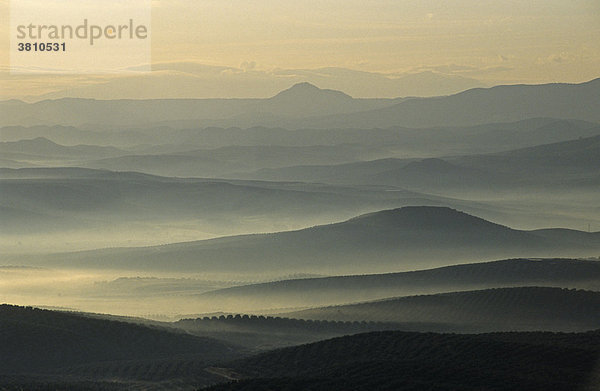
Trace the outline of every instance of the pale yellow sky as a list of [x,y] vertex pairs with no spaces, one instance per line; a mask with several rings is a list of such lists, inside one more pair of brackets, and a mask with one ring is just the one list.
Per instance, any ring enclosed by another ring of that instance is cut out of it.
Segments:
[[[336,67],[381,74],[392,78],[415,72],[431,71],[449,76],[473,79],[486,85],[518,83],[580,82],[600,77],[600,1],[596,0],[457,0],[453,1],[443,0],[295,0],[152,0],[152,63],[196,62],[200,64],[232,68],[240,84],[234,89],[232,80],[226,80],[221,95],[265,96],[280,88],[281,71],[310,70],[326,67]],[[40,76],[36,77],[11,76],[4,70],[0,78],[3,85],[0,99],[19,98],[105,82],[108,78]],[[0,0],[2,31],[0,35],[0,64],[5,70],[9,65],[8,0]],[[213,87],[195,92],[198,97],[216,96],[215,91],[223,72],[192,75],[203,78]],[[367,91],[365,86],[351,85],[352,81],[347,79],[329,83],[360,95],[377,95],[376,91]],[[382,90],[381,97],[394,93]]]

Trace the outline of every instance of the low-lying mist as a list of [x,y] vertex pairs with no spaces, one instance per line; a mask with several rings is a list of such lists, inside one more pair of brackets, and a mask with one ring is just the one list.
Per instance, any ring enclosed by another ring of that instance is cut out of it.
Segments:
[[[281,275],[249,276],[245,274],[158,273],[154,272],[113,270],[85,270],[48,268],[21,266],[0,266],[0,303],[5,303],[45,308],[140,317],[161,320],[176,320],[181,318],[198,316],[202,314],[226,312],[242,312],[246,313],[259,312],[280,312],[282,308],[270,308],[268,301],[249,307],[247,302],[234,303],[230,301],[214,300],[200,295],[207,292],[237,286],[293,278],[301,278],[306,276],[300,274],[292,275]],[[311,278],[317,275],[306,275]]]
[[429,295],[496,288],[536,286],[600,291],[600,263],[597,258],[585,260],[579,259],[548,259],[540,260],[518,259],[461,265],[407,272],[379,274],[363,274],[343,276],[329,276],[310,274],[279,274],[275,271],[263,274],[232,273],[186,273],[127,270],[55,268],[16,266],[0,266],[0,302],[13,304],[78,311],[141,317],[159,320],[173,320],[234,313],[251,314],[280,314],[309,308],[348,304],[408,296]]
[[[133,221],[126,218],[99,216],[99,221],[81,221],[80,228],[64,226],[57,222],[48,227],[24,227],[20,230],[14,229],[5,221],[0,223],[0,254],[43,254],[61,252],[80,251],[104,248],[153,246],[209,239],[226,236],[287,231],[336,222],[356,216],[354,212],[341,212],[314,216],[307,215],[269,216],[265,215],[231,216],[224,215],[220,217],[208,216],[204,219],[192,219],[145,221]],[[365,213],[370,210],[358,210]]]
[[0,267],[0,301],[4,303],[89,312],[131,316],[156,317],[175,317],[180,314],[194,314],[212,311],[216,308],[201,304],[199,300],[194,300],[195,295],[211,290],[229,287],[241,283],[240,281],[209,280],[204,276],[186,276],[165,274],[158,276],[140,272],[123,273],[124,271],[55,269],[24,267]]

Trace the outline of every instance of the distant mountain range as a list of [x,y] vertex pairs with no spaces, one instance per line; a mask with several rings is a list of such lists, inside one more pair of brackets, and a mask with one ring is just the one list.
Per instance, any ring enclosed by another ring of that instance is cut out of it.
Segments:
[[38,137],[34,139],[22,140],[11,142],[0,142],[0,155],[4,158],[18,160],[48,160],[71,159],[88,159],[114,157],[126,154],[126,152],[114,147],[90,145],[63,146],[43,137]]
[[493,123],[467,127],[413,128],[394,127],[383,129],[309,129],[289,130],[281,128],[197,128],[177,129],[164,126],[141,128],[122,127],[114,129],[106,126],[92,127],[36,126],[31,127],[15,126],[0,128],[0,140],[5,142],[27,140],[43,137],[63,146],[71,146],[76,144],[105,146],[112,145],[127,150],[129,155],[149,155],[172,154],[226,147],[298,147],[331,146],[360,148],[362,159],[397,156],[417,158],[437,156],[477,154],[503,151],[600,135],[600,124],[576,120],[561,120],[550,118],[534,118],[521,121],[506,123]]
[[331,164],[355,161],[359,160],[370,155],[377,155],[377,148],[361,147],[353,145],[319,146],[286,146],[267,145],[263,146],[230,146],[213,149],[203,149],[161,154],[129,154],[122,156],[95,160],[89,159],[77,164],[84,167],[122,171],[135,171],[149,173],[156,175],[186,177],[219,177],[238,172],[251,171],[267,167],[282,167],[300,164]]
[[596,164],[600,155],[600,135],[496,153],[421,159],[389,159],[324,166],[300,166],[275,169],[262,169],[253,174],[241,175],[250,178],[268,180],[299,180],[315,182],[344,183],[397,186],[427,192],[448,192],[454,190],[478,190],[509,189],[515,187],[547,187],[554,190],[563,189],[591,188],[600,185],[600,166]]
[[87,124],[124,126],[158,124],[178,127],[235,126],[247,128],[255,126],[280,126],[292,129],[305,128],[385,128],[395,126],[420,127],[453,126],[465,126],[495,122],[507,122],[539,117],[549,117],[561,119],[577,119],[595,122],[600,121],[597,103],[600,99],[600,78],[585,83],[575,84],[518,85],[473,89],[446,97],[395,100],[391,99],[354,99],[341,92],[320,89],[307,83],[296,84],[288,90],[268,99],[138,100],[119,100],[109,101],[69,98],[42,101],[30,104],[14,100],[0,102],[0,112],[11,114],[2,116],[1,126],[27,125],[82,125]]
[[597,101],[600,101],[600,78],[588,82],[579,84],[513,85],[492,87],[487,89],[477,88],[446,97],[407,100],[389,107],[340,116],[336,115],[307,121],[303,126],[326,128],[355,127],[353,128],[398,126],[419,127],[450,126],[464,126],[494,122],[507,122],[538,117],[549,117],[565,119],[578,119],[596,122],[600,120]]
[[[320,182],[393,186],[427,192],[436,192],[457,189],[490,189],[495,187],[510,188],[516,186],[587,187],[597,185],[600,177],[600,169],[596,163],[600,152],[600,135],[592,136],[495,153],[420,159],[402,159],[392,158],[363,161],[370,156],[385,153],[381,146],[368,146],[360,147],[354,144],[310,146],[231,146],[214,149],[203,149],[157,154],[151,152],[135,154],[115,148],[88,145],[62,146],[44,138],[0,143],[0,153],[3,158],[10,159],[16,164],[48,164],[67,165],[121,171],[135,171],[157,175],[187,177],[239,177],[248,179]],[[585,132],[600,132],[600,125]]]
[[[307,82],[327,88],[344,91],[355,97],[435,96],[453,94],[470,88],[486,86],[480,81],[469,77],[429,70],[417,72],[389,74],[361,71],[337,67],[326,67],[314,69],[280,69],[264,72],[233,67],[205,65],[193,62],[152,63],[152,72],[140,74],[134,71],[132,75],[123,74],[116,78],[94,78],[94,83],[79,83],[72,87],[36,96],[26,97],[33,100],[48,99],[58,99],[67,97],[80,98],[111,99],[202,98],[244,97],[270,96],[294,83]],[[9,96],[7,91],[3,96]]]
[[[3,128],[0,134],[7,139],[15,141],[0,142],[0,154],[4,167],[13,168],[44,166],[74,166],[125,171],[135,171],[164,176],[250,178],[273,180],[300,180],[333,182],[399,184],[445,187],[478,185],[482,187],[504,179],[488,174],[497,167],[470,161],[484,153],[502,153],[506,155],[523,155],[519,159],[537,168],[545,164],[545,159],[568,153],[574,156],[569,160],[561,159],[564,165],[572,166],[577,153],[585,148],[590,156],[594,144],[587,146],[577,139],[594,137],[600,134],[600,125],[580,121],[537,118],[513,123],[492,124],[463,128],[414,129],[394,128],[383,130],[296,130],[256,128],[252,129],[228,129],[176,130],[172,129],[122,130],[116,133],[107,132],[105,141],[96,139],[102,132],[59,127]],[[139,137],[138,142],[147,145],[123,145],[118,147],[79,144],[73,146],[74,141],[108,143],[113,136],[122,141],[114,140],[117,144]],[[551,149],[538,147],[553,142],[564,142]],[[73,137],[68,146],[57,143],[53,139],[66,140]],[[33,139],[19,139],[19,135],[39,136]],[[424,156],[443,160],[427,160],[420,164]],[[470,156],[471,160],[456,158],[456,155]],[[593,164],[576,168],[594,169]],[[537,148],[530,151],[518,151],[522,148]],[[380,158],[381,162],[369,163]]]
[[255,126],[262,122],[277,122],[281,119],[344,113],[384,107],[394,103],[393,99],[354,99],[342,92],[320,89],[308,83],[299,83],[269,99],[166,99],[144,100],[103,100],[68,98],[53,100],[45,100],[31,104],[13,100],[0,102],[0,111],[10,113],[1,125],[139,125],[157,123],[166,124],[172,121],[177,124],[198,125],[214,125],[222,123],[230,126],[239,123]]
[[427,159],[417,162],[412,162],[401,167],[373,175],[371,183],[398,185],[424,191],[435,189],[478,188],[491,188],[495,186],[504,188],[544,186],[559,189],[576,188],[580,186],[599,186],[600,166],[596,164],[600,155],[600,136],[591,137],[485,155],[474,155],[441,159]]
[[406,207],[367,214],[340,223],[320,226],[301,230],[268,234],[235,236],[202,241],[175,244],[156,247],[112,249],[44,256],[17,258],[6,257],[5,264],[39,264],[70,267],[95,267],[100,263],[106,268],[183,271],[223,271],[267,274],[289,272],[356,273],[394,271],[453,264],[457,262],[478,261],[519,256],[535,257],[568,255],[593,256],[600,248],[600,234],[568,230],[547,230],[523,231],[496,224],[446,207]]

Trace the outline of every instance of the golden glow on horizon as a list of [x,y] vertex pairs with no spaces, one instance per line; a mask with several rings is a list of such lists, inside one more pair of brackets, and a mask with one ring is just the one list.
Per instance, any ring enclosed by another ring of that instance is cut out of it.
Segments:
[[[356,0],[310,0],[298,1],[264,0],[252,2],[237,0],[204,0],[196,2],[177,0],[153,0],[152,53],[154,63],[176,63],[188,61],[206,65],[230,67],[246,72],[258,72],[267,84],[276,77],[277,70],[292,70],[334,67],[385,74],[391,76],[427,71],[477,80],[486,85],[508,83],[582,82],[600,76],[600,3],[595,0],[552,0],[485,2],[470,0],[450,2],[438,0],[374,0],[368,3]],[[18,78],[3,71],[0,77],[4,86],[0,98],[16,98],[106,81],[91,77],[63,77],[43,76]],[[8,65],[8,0],[1,0],[0,66],[5,70]],[[268,91],[254,88],[259,81],[253,74],[253,82],[248,84],[248,96],[262,96],[279,89],[281,84],[275,83]],[[218,76],[202,74],[207,78]],[[343,88],[345,81],[338,84]]]

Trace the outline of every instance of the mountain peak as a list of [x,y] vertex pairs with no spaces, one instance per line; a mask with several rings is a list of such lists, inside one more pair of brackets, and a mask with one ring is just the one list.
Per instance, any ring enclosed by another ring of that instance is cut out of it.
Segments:
[[312,84],[308,82],[300,82],[295,84],[289,89],[291,90],[295,89],[296,90],[306,90],[321,91],[321,89],[313,84]]
[[352,97],[340,91],[327,89],[322,89],[308,82],[300,82],[287,89],[282,91],[270,99],[272,100],[295,99],[311,99],[323,97],[327,99],[337,99],[352,100]]

